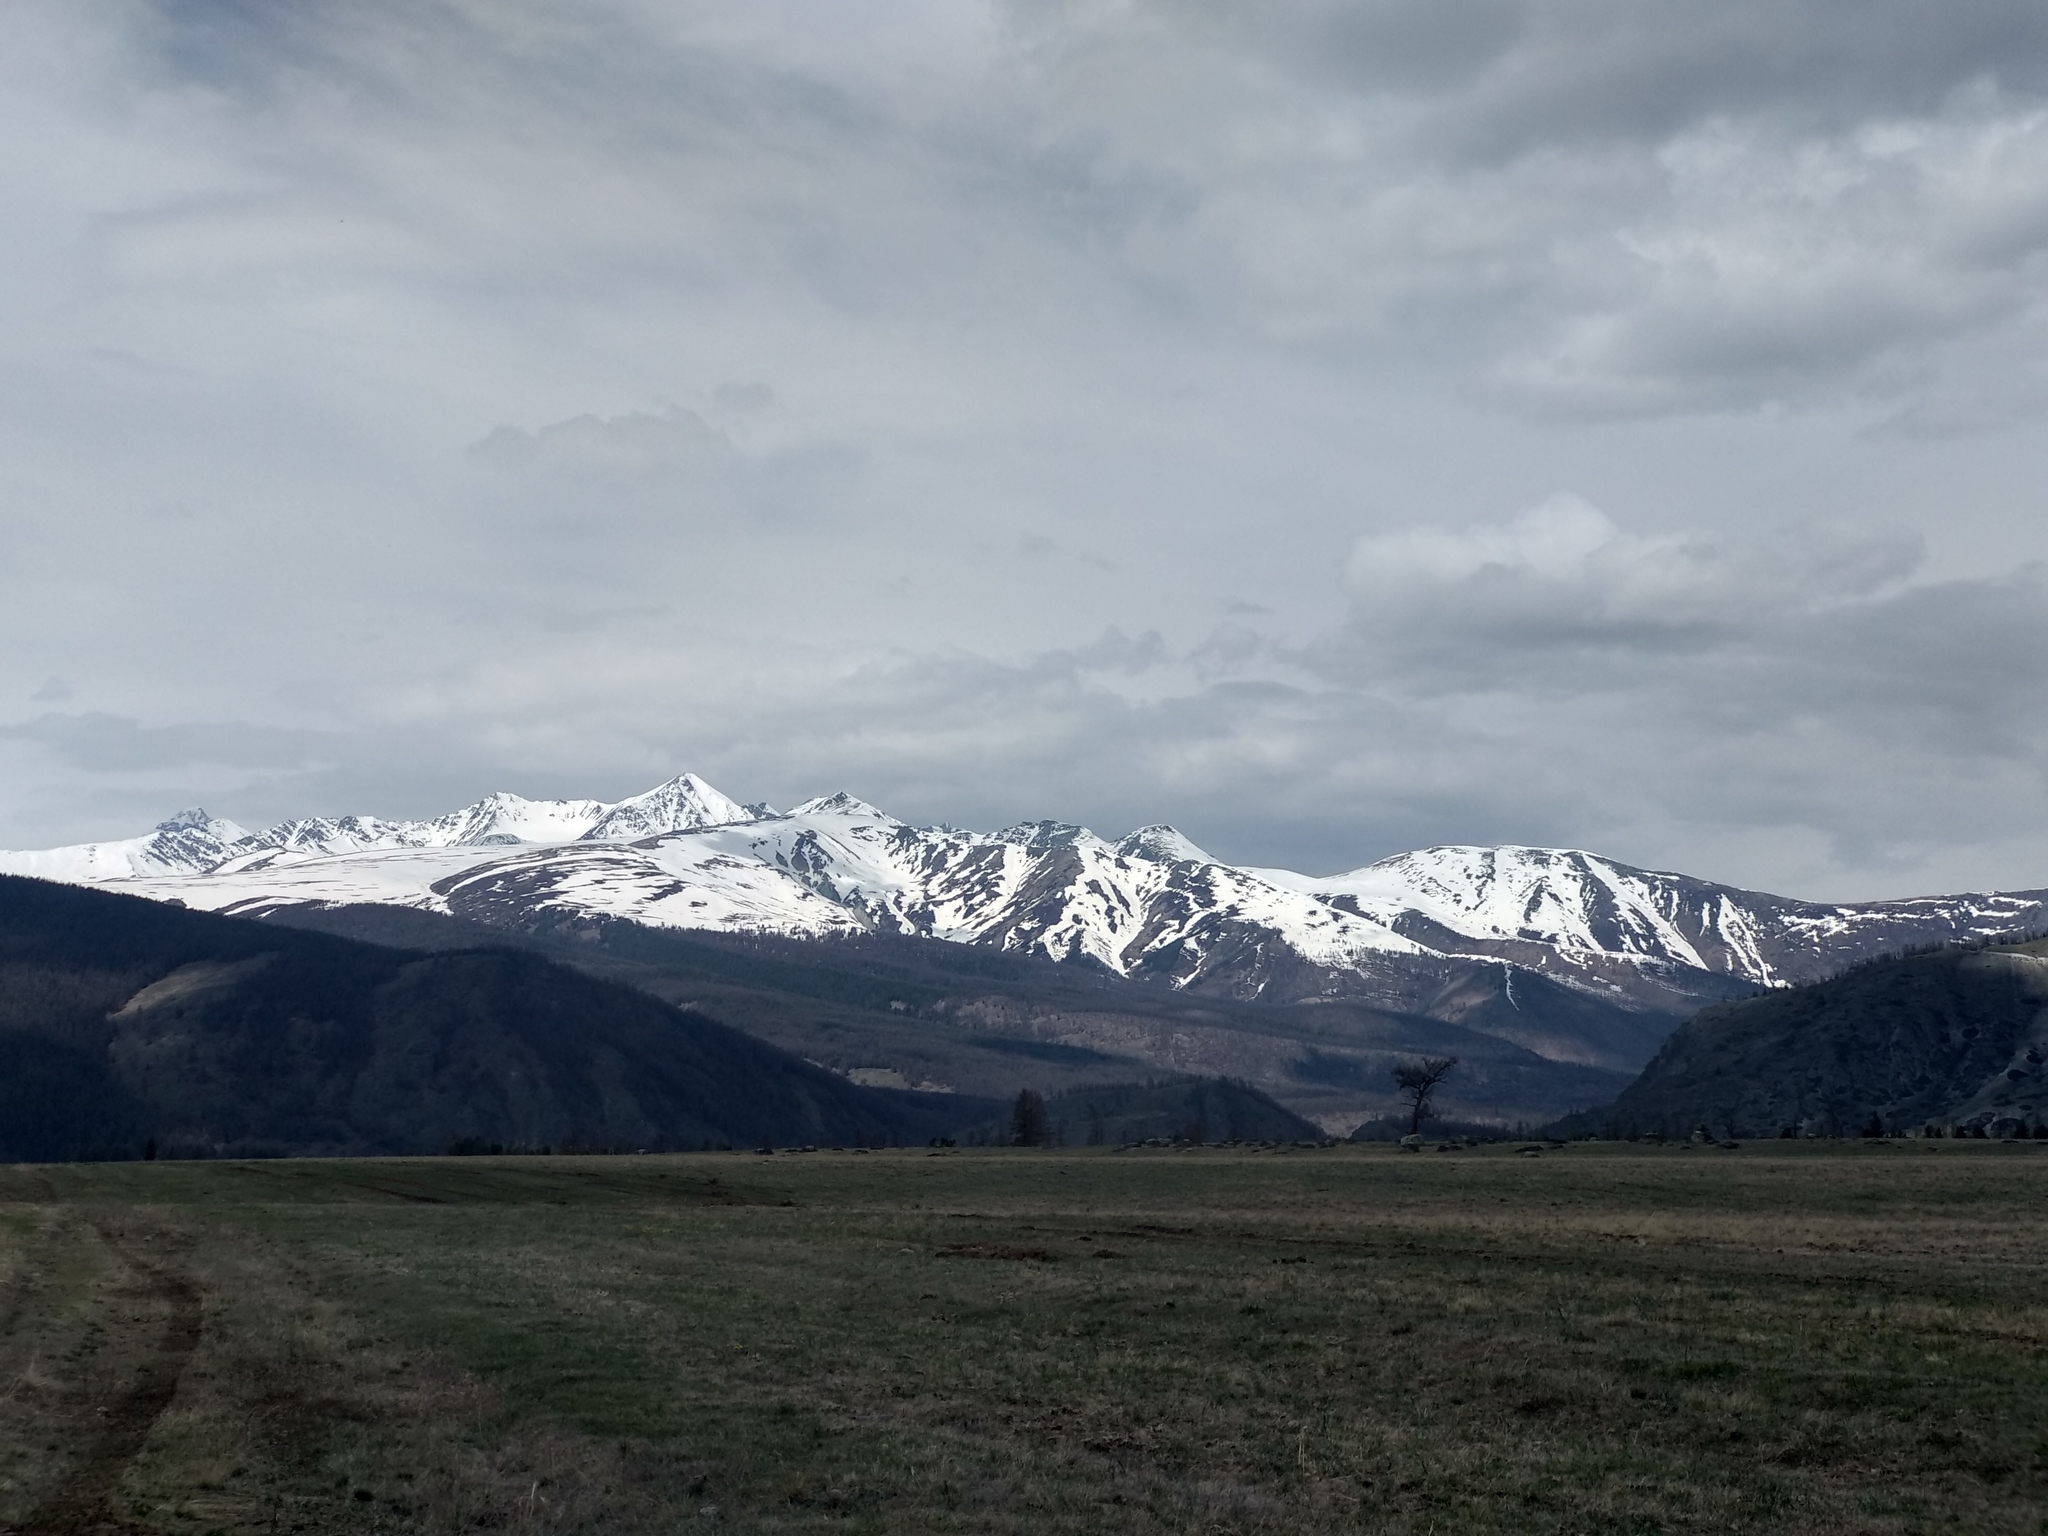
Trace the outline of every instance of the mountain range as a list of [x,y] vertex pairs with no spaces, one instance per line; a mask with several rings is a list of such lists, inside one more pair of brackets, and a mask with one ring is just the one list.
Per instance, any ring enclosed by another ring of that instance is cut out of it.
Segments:
[[[0,871],[89,884],[232,914],[290,919],[324,911],[397,906],[503,934],[577,944],[617,928],[814,941],[889,935],[1040,957],[1142,984],[1189,1006],[1258,1005],[1276,1019],[1357,1018],[1357,1009],[1492,1039],[1560,1068],[1555,1113],[1585,1106],[1600,1083],[1609,1097],[1650,1059],[1681,1020],[1705,1005],[1825,976],[1872,955],[1948,939],[2012,936],[2048,927],[2048,892],[1988,893],[1849,904],[1805,902],[1627,865],[1578,849],[1446,846],[1413,851],[1328,877],[1223,863],[1169,826],[1148,826],[1111,841],[1079,826],[1042,820],[991,832],[909,825],[846,793],[814,799],[785,812],[740,802],[690,774],[624,801],[533,801],[502,793],[428,821],[300,818],[257,832],[190,810],[136,839],[0,855]],[[1102,1051],[1105,1038],[1059,1011],[1014,1025],[1049,1043]],[[1309,1094],[1298,1041],[1248,1075],[1278,1096]],[[1359,1068],[1353,1098],[1313,1111],[1330,1125],[1384,1097]],[[1146,1062],[1164,1047],[1122,1037],[1115,1054]],[[1314,1058],[1333,1062],[1345,1039],[1326,1030]],[[1338,1061],[1313,1091],[1324,1094],[1349,1071]]]
[[367,815],[292,819],[256,833],[197,808],[181,812],[139,837],[32,852],[0,852],[0,872],[77,883],[175,878],[285,860],[404,850],[482,848],[567,842],[628,840],[775,815],[768,805],[740,806],[691,773],[614,804],[587,800],[534,801],[503,792],[427,821],[390,821]]

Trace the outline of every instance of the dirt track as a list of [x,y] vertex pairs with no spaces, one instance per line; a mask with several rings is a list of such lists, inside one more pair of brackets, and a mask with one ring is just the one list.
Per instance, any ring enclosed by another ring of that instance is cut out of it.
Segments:
[[8,1361],[7,1406],[31,1414],[46,1461],[21,1481],[36,1503],[7,1529],[14,1536],[73,1536],[140,1529],[114,1515],[111,1494],[174,1396],[203,1330],[200,1292],[167,1252],[152,1253],[141,1235],[106,1224],[78,1225],[45,1231],[6,1285],[6,1303],[0,1307],[0,1357]]

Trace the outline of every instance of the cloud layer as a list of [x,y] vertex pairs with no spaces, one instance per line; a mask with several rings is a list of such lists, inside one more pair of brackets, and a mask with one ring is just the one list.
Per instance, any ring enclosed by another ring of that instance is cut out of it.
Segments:
[[309,810],[419,814],[492,788],[619,795],[689,767],[749,799],[848,786],[913,816],[987,822],[1050,814],[1116,827],[1168,816],[1231,858],[1333,868],[1425,840],[1566,841],[1799,894],[1866,895],[1950,884],[2048,884],[2039,705],[2016,662],[2041,641],[2043,323],[2048,291],[2048,15],[2016,0],[1731,3],[1708,7],[1601,0],[1316,0],[1281,8],[1149,3],[535,4],[32,0],[15,8],[0,81],[0,699],[0,843],[48,842],[127,830],[197,797],[245,821]]

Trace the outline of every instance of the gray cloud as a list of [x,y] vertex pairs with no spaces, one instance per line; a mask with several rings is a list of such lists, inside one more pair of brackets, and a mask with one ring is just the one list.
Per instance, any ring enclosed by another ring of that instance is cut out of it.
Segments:
[[21,724],[0,727],[0,739],[31,743],[47,749],[62,765],[95,773],[125,773],[210,764],[257,770],[307,770],[333,745],[314,733],[295,732],[237,722],[193,722],[149,727],[134,719],[103,713],[63,714],[48,713]]
[[1125,632],[1007,662],[963,651],[836,658],[806,647],[645,655],[635,668],[535,667],[520,655],[449,679],[431,722],[407,723],[386,706],[344,737],[305,739],[243,725],[141,729],[126,719],[48,716],[0,736],[37,742],[98,777],[202,763],[230,764],[228,775],[187,770],[180,799],[220,799],[207,785],[239,784],[226,809],[247,821],[307,810],[418,814],[491,789],[619,795],[689,766],[740,794],[785,800],[846,786],[910,818],[988,825],[1052,813],[1112,830],[1169,818],[1227,858],[1331,870],[1427,841],[1560,842],[1798,894],[1842,897],[2005,883],[2048,852],[2040,827],[2048,786],[2048,695],[2026,662],[2048,639],[2048,582],[2037,569],[1999,580],[1925,581],[1913,539],[1814,535],[1766,543],[1628,533],[1582,500],[1558,497],[1506,522],[1450,535],[1428,528],[1360,540],[1352,565],[1357,607],[1349,620],[1302,646],[1238,624],[1187,648]]
[[[1121,170],[1141,165],[1185,188],[1181,218],[1148,226],[1145,257],[1215,294],[1233,292],[1249,321],[1286,336],[1406,335],[1476,347],[1484,385],[1530,411],[1627,414],[1751,408],[1765,401],[1849,395],[1910,396],[1941,388],[1948,346],[1979,354],[2041,307],[2048,26],[2035,8],[2002,0],[1938,10],[1900,3],[1858,12],[1853,25],[1835,4],[1632,5],[1613,0],[1418,6],[1402,2],[1262,10],[1132,7],[1077,26],[1066,8],[1050,26],[1066,68],[1129,71],[1136,82],[1093,103],[1085,121]],[[1165,52],[1173,69],[1145,70],[1141,54]]]
[[[1018,292],[1141,285],[1271,337],[1389,336],[1474,349],[1475,378],[1528,409],[1632,413],[1736,408],[1845,390],[1905,398],[1937,385],[1945,344],[1972,346],[2040,307],[2048,30],[2035,7],[1995,0],[1934,9],[1901,1],[1845,18],[1831,3],[1633,6],[1618,0],[1482,0],[1444,7],[1389,0],[1271,11],[930,5],[915,13],[934,39],[920,47],[878,27],[827,59],[783,27],[723,28],[706,12],[656,13],[621,4],[568,18],[517,7],[164,7],[155,61],[173,86],[198,81],[276,136],[231,202],[173,205],[151,213],[132,237],[189,240],[204,222],[267,242],[332,207],[328,260],[371,280],[404,272],[502,289],[548,307],[593,300],[587,281],[650,297],[684,284],[744,295],[774,284],[845,315],[982,306]],[[499,189],[507,175],[552,217],[533,221]]]
[[[1196,14],[1213,45],[1274,60],[1291,72],[1365,95],[1393,91],[1435,104],[1463,125],[1439,141],[1448,152],[1517,156],[1555,144],[1596,139],[1656,142],[1704,120],[1768,113],[1790,124],[1833,129],[1882,114],[1939,112],[1959,89],[1981,84],[2026,95],[2048,87],[2048,22],[2024,0],[1968,0],[1936,11],[1906,0],[1861,5],[1850,19],[1833,0],[1739,0],[1705,9],[1670,0],[1649,5],[1622,0],[1479,0],[1447,5],[1418,0],[1318,0],[1273,13],[1220,5],[1126,7],[1100,26],[1171,39]],[[1075,7],[1055,9],[1071,26]]]
[[1912,533],[1815,528],[1746,543],[1686,534],[1647,537],[1625,533],[1600,509],[1568,493],[1546,499],[1504,524],[1451,532],[1427,527],[1362,539],[1353,549],[1349,572],[1359,607],[1342,640],[1396,659],[1412,681],[1426,668],[1439,684],[1499,686],[1510,679],[1525,687],[1567,658],[1582,676],[1587,667],[1630,669],[1645,658],[1704,653],[1739,640],[1758,629],[1866,603],[1900,587],[1924,563],[1924,541]]
[[419,814],[485,790],[620,795],[690,767],[742,794],[789,798],[843,782],[914,817],[986,822],[1052,813],[1117,826],[1169,816],[1232,857],[1333,867],[1423,839],[1564,840],[1797,892],[2048,881],[2034,691],[2009,671],[2039,640],[2048,281],[2048,18],[2010,0],[1644,4],[1613,0],[1325,0],[1279,8],[916,0],[893,6],[237,3],[157,0],[101,9],[28,0],[0,74],[0,686],[42,707],[68,677],[99,712],[0,723],[0,842],[96,836],[202,798],[251,821],[314,809]]
[[[2023,664],[2048,638],[2048,587],[2037,570],[1999,581],[1911,583],[1918,552],[1909,538],[1787,540],[1765,548],[1631,537],[1585,507],[1552,508],[1451,542],[1429,533],[1362,544],[1357,617],[1304,652],[1242,631],[1185,654],[1121,636],[1010,668],[962,657],[877,668],[848,681],[829,711],[805,711],[806,756],[833,764],[874,798],[928,811],[969,803],[987,819],[1034,800],[1117,827],[1165,815],[1231,857],[1278,858],[1325,870],[1424,841],[1494,839],[1591,845],[1638,859],[1820,896],[2009,882],[2045,850],[2037,829],[2048,794],[2048,696]],[[919,722],[905,735],[875,731],[875,718]],[[741,748],[734,762],[767,766],[774,754]]]
[[574,473],[618,469],[640,471],[707,460],[716,463],[732,457],[732,443],[694,412],[672,407],[662,414],[636,413],[608,420],[589,414],[546,426],[532,433],[504,423],[468,450],[479,461],[514,471],[544,466]]

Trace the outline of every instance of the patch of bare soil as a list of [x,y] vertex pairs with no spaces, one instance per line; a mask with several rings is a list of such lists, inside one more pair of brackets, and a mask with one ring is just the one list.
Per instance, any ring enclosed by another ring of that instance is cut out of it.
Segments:
[[983,1242],[979,1243],[958,1243],[943,1245],[935,1251],[938,1257],[1051,1263],[1059,1261],[1059,1255],[1043,1247],[1026,1247],[1002,1243]]

